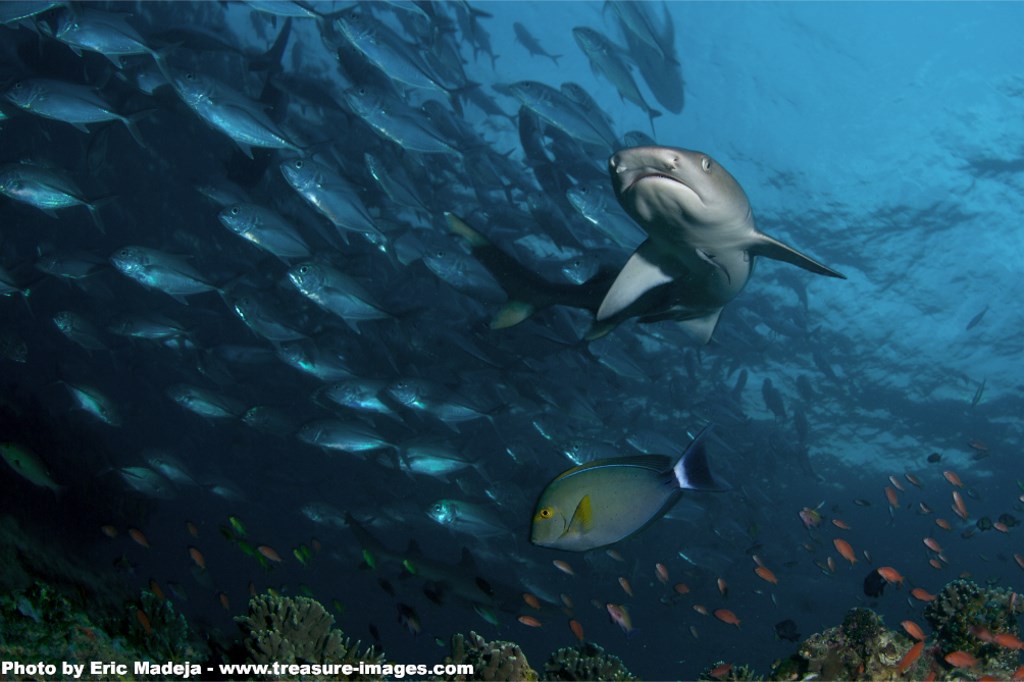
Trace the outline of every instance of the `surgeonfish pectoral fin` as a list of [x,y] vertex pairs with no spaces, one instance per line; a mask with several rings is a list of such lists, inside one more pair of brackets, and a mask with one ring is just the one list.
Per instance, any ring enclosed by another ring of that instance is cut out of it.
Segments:
[[658,247],[648,239],[635,251],[619,273],[602,302],[596,314],[596,320],[601,321],[618,314],[632,304],[649,290],[672,281],[673,277],[658,264],[660,254]]
[[680,326],[696,341],[702,345],[706,345],[710,340],[717,325],[722,309],[720,308],[704,316],[680,321]]
[[709,491],[718,491],[724,489],[712,476],[708,463],[706,452],[706,439],[713,427],[709,423],[696,437],[672,468],[676,481],[680,489],[685,489]]
[[531,316],[535,312],[536,308],[533,304],[523,301],[512,300],[505,304],[494,316],[490,324],[490,328],[495,330],[508,328],[516,325],[522,322]]
[[792,264],[814,273],[841,279],[846,279],[845,275],[833,270],[775,239],[759,232],[749,250],[753,255],[762,256]]
[[567,528],[565,534],[572,536],[579,536],[588,532],[592,525],[592,509],[589,495],[585,495],[578,504]]

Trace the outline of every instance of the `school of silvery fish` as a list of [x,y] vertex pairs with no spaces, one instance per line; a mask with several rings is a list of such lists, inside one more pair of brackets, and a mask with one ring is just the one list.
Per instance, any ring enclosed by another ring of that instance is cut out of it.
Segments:
[[[580,551],[615,544],[669,512],[685,488],[722,490],[704,457],[706,430],[687,448],[686,428],[742,423],[743,354],[763,344],[756,326],[775,327],[771,310],[749,307],[730,322],[727,304],[743,290],[760,255],[828,276],[842,275],[758,231],[741,185],[707,154],[661,146],[643,131],[619,133],[585,88],[575,83],[476,83],[464,68],[494,66],[485,5],[389,2],[353,3],[252,2],[233,4],[10,2],[0,6],[3,65],[2,131],[0,285],[6,311],[0,341],[5,361],[39,368],[67,391],[54,405],[72,406],[125,436],[104,441],[121,487],[156,501],[204,495],[259,508],[269,485],[327,484],[285,513],[325,528],[351,528],[363,549],[390,556],[363,525],[385,532],[437,522],[485,555],[494,537],[526,539],[543,546]],[[573,27],[571,33],[598,76],[671,140],[665,117],[645,99],[632,75],[638,71],[660,107],[677,115],[683,108],[683,80],[671,21],[661,21],[654,5],[616,1],[608,6],[625,48],[591,27]],[[59,490],[75,488],[74,466],[12,443],[3,456],[30,483]],[[496,589],[454,579],[454,567],[439,567],[448,589],[479,610],[507,607]],[[234,42],[229,14],[266,40],[264,52]],[[518,22],[516,40],[534,57],[559,62]],[[761,391],[772,412],[786,411],[768,378]],[[806,467],[806,420],[793,457]],[[738,466],[711,460],[736,485]],[[510,550],[506,558],[532,566],[536,556]]]

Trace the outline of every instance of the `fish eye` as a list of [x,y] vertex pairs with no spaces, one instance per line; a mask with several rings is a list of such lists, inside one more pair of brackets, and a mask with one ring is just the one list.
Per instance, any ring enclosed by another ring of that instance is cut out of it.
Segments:
[[706,156],[701,158],[701,164],[702,170],[706,173],[710,173],[712,168],[712,162],[710,158]]
[[186,80],[190,81],[194,81],[196,78],[195,74],[192,72],[187,72],[185,76]]
[[553,517],[553,511],[551,507],[546,507],[539,510],[538,514],[541,518],[546,519]]
[[310,269],[310,265],[303,265],[299,267],[299,273],[304,275],[308,273]]
[[232,207],[230,211],[232,215],[238,215],[240,211],[239,207],[235,206],[236,207]]
[[300,159],[295,161],[294,166],[297,169],[301,169],[303,166],[303,161]]

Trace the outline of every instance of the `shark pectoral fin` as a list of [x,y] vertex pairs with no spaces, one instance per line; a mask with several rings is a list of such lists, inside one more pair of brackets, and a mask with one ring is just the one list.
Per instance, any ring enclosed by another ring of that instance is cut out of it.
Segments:
[[762,256],[792,264],[814,273],[842,279],[846,279],[845,275],[833,270],[775,239],[764,234],[758,233],[749,249],[750,253],[757,256]]
[[585,495],[580,501],[577,506],[564,535],[575,536],[579,536],[588,532],[592,525],[592,509],[589,495]]
[[495,330],[508,328],[516,325],[522,322],[528,318],[536,311],[536,307],[532,304],[524,301],[513,300],[506,303],[494,316],[490,324],[490,328]]
[[722,309],[721,308],[701,317],[697,317],[680,321],[680,324],[688,334],[701,344],[707,344],[710,340],[718,322]]
[[649,290],[672,281],[673,277],[667,273],[657,264],[658,248],[648,239],[635,251],[619,273],[602,302],[596,314],[596,320],[601,321],[613,316],[627,308]]

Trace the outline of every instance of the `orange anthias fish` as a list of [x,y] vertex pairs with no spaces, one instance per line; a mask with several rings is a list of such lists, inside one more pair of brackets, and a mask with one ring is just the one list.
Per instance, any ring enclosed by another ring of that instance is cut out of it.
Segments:
[[553,560],[553,565],[559,570],[568,575],[572,576],[576,575],[570,564],[563,560]]
[[146,635],[151,635],[153,631],[149,618],[143,610],[137,608],[136,615],[137,620],[143,629]]
[[762,566],[757,566],[755,569],[755,573],[764,580],[772,584],[778,584],[778,579],[772,571],[766,567]]
[[903,576],[894,568],[889,566],[885,566],[876,569],[881,576],[889,583],[893,583],[901,586],[904,580]]
[[921,601],[926,602],[930,602],[935,600],[936,596],[919,587],[915,587],[911,592],[911,595],[915,598]]
[[955,472],[948,470],[943,471],[943,476],[949,483],[958,488],[962,488],[963,484],[961,480]]
[[850,530],[850,526],[846,522],[842,520],[837,518],[833,518],[831,522],[835,526],[843,530]]
[[914,639],[919,641],[923,641],[927,638],[919,625],[912,621],[908,620],[903,620],[901,624],[904,630]]
[[935,524],[941,528],[947,531],[951,531],[952,528],[948,521],[942,518],[935,518]]
[[206,568],[205,560],[201,552],[197,548],[189,546],[188,548],[188,552],[193,561],[201,570],[205,570]]
[[270,561],[278,563],[283,560],[276,550],[266,545],[261,545],[257,547],[257,551],[263,556]]
[[908,472],[904,474],[907,481],[916,487],[921,488],[922,485],[919,479],[911,473]]
[[569,625],[570,629],[574,635],[580,642],[584,642],[584,631],[582,625],[578,621],[573,619],[569,621]]
[[632,625],[631,617],[627,607],[610,603],[606,603],[606,608],[612,620],[628,635],[632,633],[634,629]]
[[1021,569],[1024,569],[1024,555],[1018,553],[1014,553],[1014,558],[1016,562]]
[[534,595],[530,593],[526,592],[522,595],[523,601],[535,610],[540,610],[541,606],[538,598]]
[[1024,642],[1011,633],[1001,633],[994,635],[993,640],[995,643],[1009,649],[1019,650],[1024,649]]
[[723,578],[719,577],[717,580],[717,585],[719,590],[723,597],[728,596],[728,584]]
[[141,546],[145,548],[149,548],[150,546],[147,539],[143,533],[139,530],[135,528],[129,528],[128,533],[132,540]]
[[199,531],[198,527],[194,523],[190,521],[186,521],[186,529],[190,536],[194,538],[199,538]]
[[853,565],[857,563],[857,557],[850,543],[843,539],[839,538],[835,538],[833,541],[834,546],[841,556]]
[[684,583],[676,583],[673,588],[675,592],[681,595],[686,594],[690,592],[690,588]]
[[716,679],[722,679],[730,672],[733,667],[733,663],[723,663],[710,670],[708,675]]
[[633,591],[630,583],[627,578],[623,577],[619,577],[618,581],[623,590],[628,596],[633,597]]
[[542,627],[542,623],[536,618],[532,616],[526,615],[522,615],[517,619],[520,623],[530,627],[538,628]]
[[968,520],[968,512],[962,497],[958,491],[953,491],[952,495],[954,504],[953,504],[952,508],[957,515],[964,520]]
[[926,547],[935,552],[941,554],[943,550],[937,541],[933,538],[929,537],[926,537],[922,540]]
[[729,609],[720,608],[714,611],[714,616],[721,621],[728,624],[735,625],[738,629],[741,623],[740,619]]
[[101,526],[101,532],[109,538],[115,538],[118,534],[118,529],[112,525],[109,524]]
[[899,502],[897,493],[895,489],[890,486],[886,486],[884,489],[885,495],[890,506],[895,509],[899,507]]
[[889,480],[893,487],[901,492],[905,490],[902,485],[899,481],[894,475],[890,475]]
[[897,665],[897,671],[901,674],[907,671],[919,658],[924,648],[924,641],[919,641],[913,645],[899,662]]
[[218,599],[222,607],[226,611],[230,611],[230,602],[228,596],[223,592],[218,593]]
[[656,563],[655,567],[658,580],[663,584],[668,584],[669,580],[669,575],[667,567],[661,563]]
[[944,656],[944,660],[951,665],[958,668],[971,667],[977,666],[979,662],[977,658],[970,654],[959,649]]

